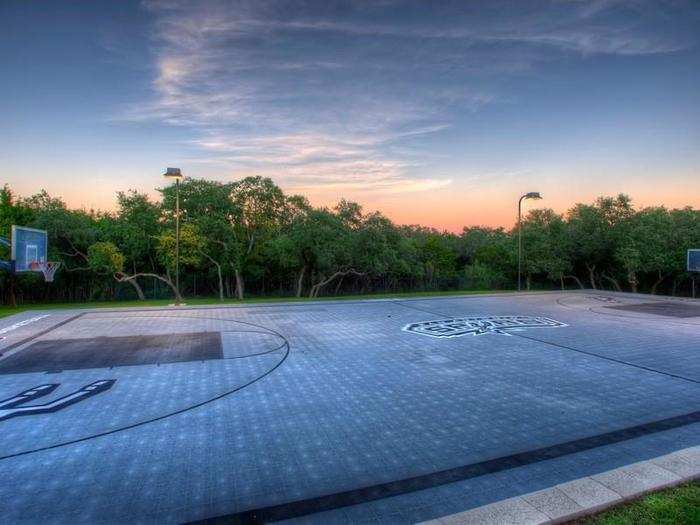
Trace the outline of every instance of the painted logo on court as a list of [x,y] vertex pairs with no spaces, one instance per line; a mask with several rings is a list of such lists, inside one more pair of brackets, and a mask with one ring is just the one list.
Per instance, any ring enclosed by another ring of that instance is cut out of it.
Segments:
[[470,334],[475,336],[490,333],[509,335],[508,331],[518,331],[531,328],[554,327],[563,327],[568,325],[546,317],[534,316],[481,316],[477,317],[452,318],[407,324],[403,329],[405,331],[438,338],[444,338],[459,337]]
[[96,381],[53,401],[39,404],[26,404],[34,400],[48,395],[58,388],[61,384],[46,384],[37,386],[19,393],[10,398],[0,401],[0,421],[19,416],[35,415],[55,412],[100,393],[110,389],[116,381],[111,379]]

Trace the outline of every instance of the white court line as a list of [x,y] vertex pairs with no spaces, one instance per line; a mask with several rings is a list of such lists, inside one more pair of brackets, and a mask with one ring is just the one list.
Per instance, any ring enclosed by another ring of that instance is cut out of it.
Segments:
[[[5,334],[9,332],[29,324],[40,320],[50,316],[50,314],[46,314],[44,315],[38,316],[18,322],[14,324],[0,330],[0,335]],[[0,338],[1,340],[5,338]]]

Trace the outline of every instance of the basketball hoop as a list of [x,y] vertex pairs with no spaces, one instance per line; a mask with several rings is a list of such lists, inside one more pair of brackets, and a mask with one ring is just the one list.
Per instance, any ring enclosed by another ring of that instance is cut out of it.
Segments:
[[33,271],[40,271],[44,276],[46,282],[53,282],[55,274],[59,267],[61,263],[59,262],[41,262],[35,261],[30,263],[30,269]]

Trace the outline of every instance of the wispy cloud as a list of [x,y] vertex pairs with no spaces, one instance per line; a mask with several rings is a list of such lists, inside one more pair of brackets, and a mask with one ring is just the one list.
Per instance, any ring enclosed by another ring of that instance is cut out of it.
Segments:
[[671,52],[688,46],[687,38],[672,31],[648,31],[648,23],[663,12],[663,3],[639,0],[495,2],[451,6],[424,2],[310,3],[259,0],[203,3],[184,0],[154,0],[143,3],[154,19],[154,100],[132,105],[123,117],[132,120],[155,120],[192,129],[192,144],[201,152],[197,162],[219,165],[233,173],[253,172],[274,175],[285,186],[302,191],[311,188],[397,192],[431,190],[449,185],[451,180],[416,175],[416,160],[435,134],[448,132],[457,115],[464,116],[498,100],[498,84],[488,80],[532,70],[559,53],[639,55]]

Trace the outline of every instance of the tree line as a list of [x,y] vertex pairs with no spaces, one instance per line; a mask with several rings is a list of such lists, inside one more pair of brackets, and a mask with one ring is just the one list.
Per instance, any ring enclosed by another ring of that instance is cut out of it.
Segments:
[[[180,290],[175,285],[175,186],[160,189],[160,202],[136,191],[117,193],[117,211],[105,212],[69,209],[63,201],[43,191],[30,197],[17,197],[6,184],[0,192],[0,236],[9,237],[12,224],[47,230],[49,238],[49,259],[63,263],[53,284],[43,284],[39,275],[0,273],[1,298],[4,304],[38,301],[80,301],[195,296],[242,299],[246,296],[314,296],[356,293],[486,289],[514,289],[517,277],[517,224],[511,229],[467,226],[458,234],[415,225],[397,225],[379,212],[366,213],[358,203],[342,200],[333,208],[311,206],[304,196],[285,194],[270,178],[248,177],[231,183],[187,178],[180,184]],[[601,197],[591,204],[577,204],[562,216],[549,209],[532,209],[522,221],[523,277],[527,290],[572,287],[689,295],[692,275],[685,271],[687,248],[700,248],[700,212],[689,207],[674,210],[663,207],[634,208],[629,197],[624,195]],[[9,258],[6,248],[0,246],[0,260]]]

